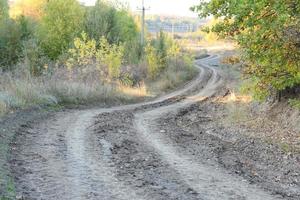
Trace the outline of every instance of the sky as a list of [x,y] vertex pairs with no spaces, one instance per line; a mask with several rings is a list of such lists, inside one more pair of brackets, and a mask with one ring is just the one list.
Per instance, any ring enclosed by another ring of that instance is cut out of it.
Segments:
[[[197,14],[193,13],[189,9],[191,6],[199,4],[200,0],[144,0],[145,2],[145,7],[148,8],[149,6],[150,10],[146,12],[150,13],[149,14],[172,15],[180,16],[197,17]],[[121,2],[128,2],[130,6],[132,11],[137,11],[137,7],[141,7],[142,1],[143,0],[118,0]],[[79,0],[87,5],[93,5],[96,0]]]

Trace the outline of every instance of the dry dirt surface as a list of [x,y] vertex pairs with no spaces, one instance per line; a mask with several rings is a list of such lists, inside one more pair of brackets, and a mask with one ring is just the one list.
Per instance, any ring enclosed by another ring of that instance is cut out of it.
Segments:
[[[222,129],[211,128],[214,124],[213,113],[217,111],[208,101],[223,90],[225,81],[216,68],[210,65],[221,59],[216,55],[197,61],[199,76],[179,90],[150,102],[102,109],[76,110],[60,112],[41,122],[23,128],[14,141],[10,164],[15,180],[18,197],[22,199],[69,200],[103,200],[108,199],[133,200],[180,199],[219,200],[248,200],[298,199],[300,192],[299,185],[276,185],[262,179],[252,179],[247,176],[247,168],[244,173],[237,173],[234,167],[238,162],[234,159],[239,149],[230,150],[230,139],[222,136]],[[263,174],[271,173],[266,164],[264,169]],[[202,106],[208,106],[205,113],[198,107]],[[197,115],[197,119],[192,118],[190,114]],[[288,195],[285,190],[291,191]],[[269,180],[267,174],[265,180]]]

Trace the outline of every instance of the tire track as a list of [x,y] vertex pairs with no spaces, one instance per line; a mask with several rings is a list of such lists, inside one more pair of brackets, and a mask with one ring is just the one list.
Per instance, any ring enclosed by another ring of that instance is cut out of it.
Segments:
[[[216,70],[208,65],[211,60],[218,59],[218,56],[211,56],[200,61],[199,67],[200,72],[196,79],[187,84],[183,88],[149,102],[135,104],[102,109],[95,109],[80,111],[60,112],[48,120],[22,130],[16,140],[11,163],[12,170],[15,175],[16,188],[18,193],[26,199],[59,199],[63,200],[76,199],[126,199],[130,200],[151,199],[151,194],[145,194],[137,193],[135,188],[126,181],[120,181],[117,173],[116,164],[110,159],[112,147],[110,141],[99,139],[91,129],[95,123],[96,117],[105,113],[112,113],[121,111],[133,113],[134,129],[138,131],[138,136],[144,142],[138,145],[152,147],[178,176],[175,181],[181,181],[188,185],[206,199],[274,199],[267,193],[250,185],[240,178],[230,176],[224,171],[195,162],[191,156],[179,154],[177,147],[161,134],[159,134],[154,121],[163,115],[202,100],[214,94],[222,83],[222,79]],[[169,100],[184,94],[192,94],[183,100],[174,103]],[[176,199],[184,199],[178,197]]]
[[177,171],[182,180],[183,180],[193,189],[198,192],[203,199],[211,200],[222,199],[251,199],[256,200],[260,199],[269,200],[277,199],[277,198],[258,188],[253,185],[251,185],[241,178],[230,175],[225,171],[221,169],[216,169],[211,166],[201,163],[195,162],[196,159],[189,155],[182,155],[175,145],[162,134],[156,127],[155,121],[164,115],[170,112],[175,112],[182,108],[202,100],[211,96],[215,93],[218,87],[222,84],[222,80],[215,69],[211,67],[207,64],[208,60],[205,62],[201,62],[201,64],[208,69],[212,70],[212,75],[208,83],[198,94],[188,97],[185,101],[166,106],[161,107],[148,111],[139,113],[135,115],[134,123],[136,129],[140,134],[146,145],[151,145],[173,169]]

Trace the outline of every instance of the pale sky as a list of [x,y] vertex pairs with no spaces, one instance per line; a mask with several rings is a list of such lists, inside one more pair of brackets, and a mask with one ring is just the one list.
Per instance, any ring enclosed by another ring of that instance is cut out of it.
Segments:
[[[145,2],[145,6],[146,8],[150,7],[150,9],[147,13],[154,14],[175,15],[182,16],[186,16],[195,17],[198,15],[188,10],[191,6],[199,4],[200,0],[144,0]],[[118,0],[121,2],[127,2],[129,3],[132,10],[132,11],[136,11],[137,7],[141,7],[142,1],[143,0]],[[93,5],[96,0],[79,0],[87,5]]]

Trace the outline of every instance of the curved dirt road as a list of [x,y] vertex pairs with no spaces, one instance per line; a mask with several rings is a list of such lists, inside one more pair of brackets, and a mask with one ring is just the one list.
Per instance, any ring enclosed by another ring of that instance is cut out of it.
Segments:
[[[207,200],[228,199],[242,199],[265,200],[278,198],[235,175],[230,174],[224,170],[198,159],[193,155],[188,153],[188,148],[176,144],[166,137],[164,127],[158,127],[157,122],[161,117],[170,112],[177,112],[179,109],[200,101],[215,94],[223,82],[216,69],[209,65],[213,60],[217,60],[219,56],[211,56],[198,62],[200,72],[198,77],[181,89],[150,102],[103,109],[61,112],[41,123],[24,128],[24,131],[17,136],[13,153],[11,165],[15,179],[17,193],[25,199],[58,199],[62,200],[91,199],[124,199],[128,200],[157,199],[203,199]],[[180,151],[183,147],[186,151]]]

